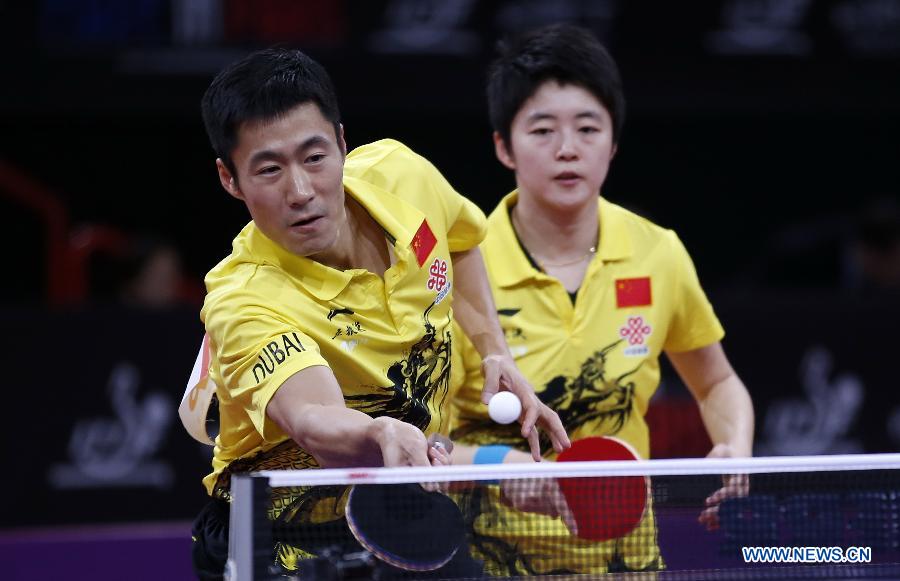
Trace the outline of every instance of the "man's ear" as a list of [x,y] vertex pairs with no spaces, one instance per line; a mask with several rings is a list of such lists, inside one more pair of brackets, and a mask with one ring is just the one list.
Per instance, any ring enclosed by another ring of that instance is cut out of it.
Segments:
[[614,142],[612,146],[610,158],[610,160],[614,159],[617,153],[618,149],[618,143]]
[[513,155],[511,151],[507,146],[501,135],[495,130],[492,135],[495,147],[495,154],[498,160],[506,167],[511,170],[515,171],[516,167]]
[[343,157],[346,157],[347,153],[347,147],[344,132],[344,128],[343,124],[339,124],[338,144],[341,150]]
[[216,165],[221,185],[232,196],[243,201],[244,197],[239,188],[235,178],[220,158],[216,158]]

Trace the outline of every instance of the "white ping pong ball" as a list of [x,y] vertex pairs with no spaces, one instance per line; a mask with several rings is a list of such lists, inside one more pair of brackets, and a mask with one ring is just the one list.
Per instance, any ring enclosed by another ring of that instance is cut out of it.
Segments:
[[517,396],[511,392],[505,391],[496,393],[490,400],[488,407],[489,416],[496,422],[502,424],[508,424],[517,420],[521,414],[522,408],[521,402]]

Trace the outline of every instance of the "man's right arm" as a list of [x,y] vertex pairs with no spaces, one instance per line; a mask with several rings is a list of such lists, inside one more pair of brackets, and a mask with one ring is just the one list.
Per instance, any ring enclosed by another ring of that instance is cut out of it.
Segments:
[[278,388],[267,407],[267,416],[286,432],[297,444],[314,456],[322,467],[403,466],[430,466],[427,441],[422,431],[412,425],[390,417],[373,418],[360,411],[347,408],[339,385],[332,371],[326,366],[316,365],[304,369],[292,375]]

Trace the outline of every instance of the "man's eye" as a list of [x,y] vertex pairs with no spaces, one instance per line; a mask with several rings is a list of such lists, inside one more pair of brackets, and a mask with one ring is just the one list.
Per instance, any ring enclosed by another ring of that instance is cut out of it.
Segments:
[[579,129],[582,133],[596,133],[600,131],[598,128],[590,126],[586,126]]
[[315,154],[313,155],[312,155],[307,158],[307,162],[312,163],[318,163],[324,159],[325,158],[325,154]]
[[260,175],[270,175],[275,173],[279,170],[279,166],[268,166],[261,168],[257,173]]
[[537,135],[546,135],[551,133],[551,129],[547,128],[536,128],[532,130],[531,129],[531,133]]

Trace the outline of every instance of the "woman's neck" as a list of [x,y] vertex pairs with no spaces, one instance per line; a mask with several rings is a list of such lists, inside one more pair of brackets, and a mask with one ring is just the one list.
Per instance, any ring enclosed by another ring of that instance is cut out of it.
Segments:
[[536,204],[520,197],[511,213],[514,228],[523,244],[531,255],[541,263],[549,265],[569,263],[588,259],[596,250],[599,238],[598,199],[574,211],[555,211]]

